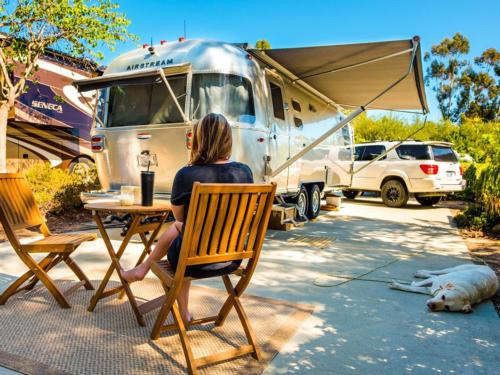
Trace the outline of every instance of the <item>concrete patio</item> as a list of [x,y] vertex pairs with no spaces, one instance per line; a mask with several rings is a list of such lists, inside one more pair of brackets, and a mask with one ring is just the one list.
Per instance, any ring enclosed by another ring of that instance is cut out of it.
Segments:
[[[491,302],[486,302],[476,307],[473,314],[433,313],[426,310],[425,302],[427,296],[390,290],[386,284],[393,279],[410,281],[415,270],[423,268],[442,268],[470,262],[466,246],[451,224],[452,215],[447,208],[425,208],[414,202],[404,209],[392,209],[371,198],[344,203],[340,211],[325,213],[315,222],[289,232],[269,231],[260,262],[248,293],[261,296],[316,305],[315,313],[308,319],[266,370],[266,374],[304,373],[319,374],[399,374],[403,373],[420,374],[438,373],[465,374],[496,374],[500,365],[500,320]],[[84,270],[105,270],[110,263],[101,240],[84,244],[75,258]],[[13,278],[26,270],[10,249],[6,241],[0,244],[0,290]],[[134,243],[137,250],[126,253],[124,263],[132,266],[140,246]],[[66,270],[62,267],[51,272],[55,278],[67,276]],[[221,287],[217,279],[203,284],[215,287]],[[11,374],[10,370],[0,368],[0,374]]]

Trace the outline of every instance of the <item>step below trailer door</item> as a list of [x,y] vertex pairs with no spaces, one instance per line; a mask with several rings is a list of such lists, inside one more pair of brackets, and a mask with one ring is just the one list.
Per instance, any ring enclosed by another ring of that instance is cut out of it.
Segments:
[[[289,158],[290,152],[290,139],[288,123],[286,118],[287,114],[284,105],[284,93],[282,85],[277,81],[271,79],[268,81],[269,97],[269,108],[272,108],[269,112],[270,119],[269,120],[270,128],[269,147],[270,165],[272,169],[284,163]],[[288,185],[289,170],[288,168],[273,179],[278,184],[278,188],[286,188]]]

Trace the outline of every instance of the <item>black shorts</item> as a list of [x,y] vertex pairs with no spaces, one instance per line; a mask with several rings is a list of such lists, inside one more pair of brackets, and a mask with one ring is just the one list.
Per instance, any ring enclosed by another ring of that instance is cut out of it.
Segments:
[[[237,260],[235,261],[222,262],[199,265],[193,265],[186,268],[185,276],[201,279],[201,278],[205,278],[225,275],[235,271],[241,264],[242,260]],[[176,269],[179,259],[182,242],[182,235],[180,235],[172,241],[167,253],[167,259],[174,270]]]

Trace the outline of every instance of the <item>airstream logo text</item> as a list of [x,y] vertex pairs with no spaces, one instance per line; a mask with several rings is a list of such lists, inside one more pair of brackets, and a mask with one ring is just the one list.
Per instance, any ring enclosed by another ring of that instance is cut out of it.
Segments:
[[133,70],[146,68],[151,67],[156,67],[168,65],[173,64],[173,59],[166,59],[162,60],[158,60],[139,64],[132,65],[128,65],[126,70],[128,71]]
[[35,108],[48,109],[48,110],[57,111],[55,112],[61,113],[63,112],[62,105],[53,103],[48,103],[46,102],[33,100],[31,103],[31,106]]

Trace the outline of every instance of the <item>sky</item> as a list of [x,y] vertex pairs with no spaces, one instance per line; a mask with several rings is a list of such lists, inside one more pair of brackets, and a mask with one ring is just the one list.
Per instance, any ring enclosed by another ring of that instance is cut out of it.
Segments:
[[[476,56],[489,47],[500,49],[500,0],[486,0],[466,1],[462,0],[376,1],[360,0],[356,1],[324,0],[290,0],[286,1],[270,0],[225,1],[219,0],[196,1],[192,0],[116,0],[131,23],[129,31],[139,37],[138,42],[119,45],[114,52],[105,51],[104,66],[120,54],[136,47],[137,43],[150,43],[151,37],[155,45],[161,40],[176,40],[184,34],[184,21],[186,25],[186,35],[188,39],[206,38],[230,42],[246,42],[253,44],[260,39],[267,39],[273,48],[281,48],[406,39],[418,34],[421,38],[422,52],[429,51],[432,45],[437,44],[445,37],[451,37],[458,31],[470,40],[471,56]],[[429,119],[436,120],[441,118],[434,93],[427,86],[426,90],[430,111]]]

